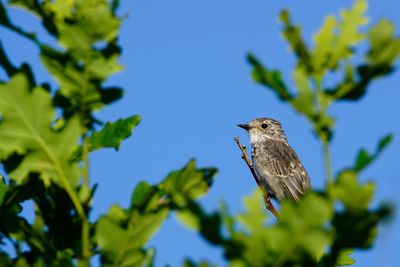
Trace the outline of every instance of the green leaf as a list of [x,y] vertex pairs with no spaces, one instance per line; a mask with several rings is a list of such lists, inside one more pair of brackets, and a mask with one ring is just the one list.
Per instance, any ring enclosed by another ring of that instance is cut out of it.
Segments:
[[353,265],[355,262],[355,260],[349,256],[353,253],[354,250],[352,249],[346,249],[341,251],[337,261],[337,264],[340,266],[346,266]]
[[190,259],[185,259],[184,264],[183,262],[183,267],[217,267],[217,265],[216,264],[212,264],[204,260],[203,260],[198,263],[195,262]]
[[313,69],[310,52],[308,48],[301,35],[301,28],[298,26],[293,24],[291,20],[290,15],[288,10],[282,10],[279,15],[279,19],[283,24],[283,28],[282,32],[284,37],[288,42],[291,48],[297,57],[297,65],[301,67],[308,74],[313,74]]
[[201,227],[199,219],[194,213],[189,210],[184,209],[182,210],[177,210],[176,213],[175,212],[177,220],[188,228],[195,231],[200,231]]
[[324,75],[326,71],[336,69],[338,66],[340,61],[345,59],[352,55],[353,53],[351,48],[366,37],[364,34],[360,33],[360,28],[368,22],[368,19],[364,16],[367,8],[367,4],[365,0],[358,0],[351,9],[341,11],[341,19],[337,20],[334,16],[327,16],[323,25],[319,31],[315,34],[314,39],[315,46],[312,59],[314,68],[318,76]]
[[159,188],[169,194],[174,203],[180,206],[186,204],[186,199],[196,199],[200,197],[206,193],[211,185],[213,180],[214,175],[216,174],[217,170],[213,168],[199,169],[196,168],[196,164],[194,160],[191,160],[183,169],[176,171],[171,172],[163,182],[159,186]]
[[131,206],[140,209],[144,209],[150,201],[156,192],[156,188],[144,181],[141,181],[135,188],[132,194],[131,201]]
[[[41,53],[41,59],[46,68],[54,78],[60,86],[60,94],[69,100],[74,108],[77,110],[82,101],[87,104],[91,104],[91,108],[97,108],[102,104],[100,93],[96,84],[87,81],[90,77],[83,75],[82,66],[76,63],[74,59],[69,54],[60,52],[48,47],[43,47]],[[83,91],[83,87],[87,87],[85,94]]]
[[3,178],[0,174],[0,205],[2,204],[7,190],[7,185],[5,183],[4,176]]
[[155,233],[157,231],[168,214],[169,210],[168,208],[161,208],[155,212],[147,213],[141,213],[134,209],[130,210],[128,215],[120,208],[114,208],[115,211],[111,210],[108,214],[100,218],[96,226],[96,238],[97,242],[100,247],[102,256],[102,260],[104,264],[114,266],[132,266],[133,262],[137,261],[138,255],[141,255],[143,247]]
[[373,161],[374,157],[369,154],[365,149],[361,149],[358,154],[356,160],[354,168],[354,170],[358,172],[360,171],[367,166]]
[[388,134],[380,139],[377,146],[375,151],[372,155],[365,150],[366,149],[361,149],[358,154],[356,158],[356,160],[353,169],[355,172],[359,172],[366,168],[369,165],[378,158],[378,157],[388,145],[389,145],[393,138],[393,134]]
[[[332,54],[334,53],[335,33],[334,35],[337,25],[337,19],[333,16],[327,16],[322,27],[320,29],[314,36],[314,41],[315,47],[313,51],[313,65],[315,70],[322,76],[325,71],[325,69],[332,66],[332,63],[329,62]],[[333,65],[336,66],[335,62]]]
[[265,230],[265,223],[267,218],[265,210],[265,206],[263,204],[262,199],[262,195],[258,187],[251,195],[244,198],[244,204],[246,211],[237,215],[236,219],[249,231],[253,234],[258,234],[256,233]]
[[70,50],[76,50],[82,52],[89,51],[94,44],[98,41],[110,42],[116,38],[120,24],[120,20],[113,15],[113,11],[108,2],[106,1],[80,1],[72,2],[72,4],[60,4],[65,1],[55,1],[54,3],[50,2],[48,4],[55,14],[55,23],[58,30],[60,43],[66,48]]
[[9,83],[0,85],[0,113],[2,117],[0,124],[0,159],[5,160],[15,152],[23,156],[23,160],[14,170],[9,173],[10,178],[20,183],[31,173],[39,173],[41,178],[47,185],[52,181],[64,187],[71,185],[76,186],[79,181],[79,169],[77,165],[70,162],[70,158],[79,140],[80,131],[79,126],[79,120],[75,118],[70,119],[64,128],[60,131],[56,131],[50,128],[55,115],[50,94],[41,87],[30,89],[26,76],[22,74],[17,74],[11,79]]
[[[302,250],[307,253],[313,258],[316,258],[322,255],[326,246],[331,242],[331,233],[325,227],[326,223],[333,217],[333,209],[330,202],[326,199],[313,193],[310,193],[303,197],[299,205],[289,201],[282,202],[282,204],[279,222],[277,227],[283,232],[285,232],[285,239],[278,241],[283,250],[292,249],[297,249]],[[292,244],[289,248],[285,248],[290,239]]]
[[270,225],[266,225],[267,213],[263,207],[261,194],[257,190],[252,196],[245,198],[246,212],[239,214],[236,218],[246,230],[232,232],[230,237],[233,243],[229,245],[229,254],[233,261],[235,266],[275,266],[295,266],[295,263],[300,266],[313,266],[311,263],[315,264],[315,260],[320,257],[328,245],[331,243],[332,237],[331,231],[327,228],[327,224],[333,215],[332,205],[329,200],[310,192],[298,203],[290,201],[283,201],[281,204],[280,217],[276,224]]
[[308,117],[313,117],[316,112],[314,105],[314,99],[313,92],[310,85],[310,82],[302,69],[296,68],[293,73],[293,78],[295,82],[298,92],[297,96],[290,102],[296,110]]
[[395,36],[395,32],[394,25],[385,19],[381,19],[381,20],[370,28],[368,32],[368,38],[370,43],[370,47],[366,58],[369,63],[373,65],[391,65],[398,57],[400,53],[400,38]]
[[236,222],[235,218],[231,215],[230,215],[228,211],[228,207],[226,203],[222,201],[220,205],[220,209],[221,217],[225,227],[230,235],[233,235],[235,231],[236,227],[235,222],[236,224]]
[[103,81],[107,79],[111,75],[121,71],[123,68],[118,62],[119,55],[115,54],[108,58],[104,57],[101,53],[93,53],[92,52],[90,61],[88,62],[88,66],[87,66],[90,76],[101,81]]
[[375,186],[372,182],[366,183],[362,185],[357,181],[357,176],[356,172],[349,170],[340,173],[338,176],[332,191],[332,195],[343,203],[346,208],[347,209],[355,213],[363,211],[368,208],[374,192]]
[[276,70],[270,70],[264,67],[252,54],[248,54],[247,58],[249,63],[253,67],[252,76],[255,82],[259,83],[273,90],[281,100],[287,100],[293,99],[282,79],[280,72]]
[[108,122],[100,131],[93,132],[89,138],[90,150],[91,151],[97,150],[101,148],[113,148],[118,151],[120,145],[122,141],[129,137],[132,133],[133,128],[138,125],[141,119],[139,115],[135,115],[124,119],[120,119],[112,123]]
[[377,146],[375,154],[376,155],[380,153],[392,142],[393,138],[393,134],[388,134],[380,139]]

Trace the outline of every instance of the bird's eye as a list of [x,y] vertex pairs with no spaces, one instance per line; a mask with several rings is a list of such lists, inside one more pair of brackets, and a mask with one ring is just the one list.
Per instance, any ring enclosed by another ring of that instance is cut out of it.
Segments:
[[260,126],[264,129],[265,129],[269,126],[268,125],[264,123]]

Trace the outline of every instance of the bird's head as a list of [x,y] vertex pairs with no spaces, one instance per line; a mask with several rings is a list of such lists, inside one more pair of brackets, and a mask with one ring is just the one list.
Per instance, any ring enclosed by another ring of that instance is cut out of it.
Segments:
[[251,121],[247,124],[238,124],[238,126],[248,131],[250,136],[250,143],[253,145],[262,141],[269,138],[270,139],[287,142],[287,138],[281,125],[280,122],[270,118],[259,118]]

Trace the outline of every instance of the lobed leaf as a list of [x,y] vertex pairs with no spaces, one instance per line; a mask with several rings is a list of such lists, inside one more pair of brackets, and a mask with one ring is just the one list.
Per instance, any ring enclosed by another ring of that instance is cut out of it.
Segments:
[[77,146],[80,132],[79,121],[75,118],[70,119],[62,131],[56,131],[50,128],[55,115],[50,94],[42,88],[30,88],[28,82],[27,78],[24,74],[20,73],[13,76],[9,83],[0,85],[0,113],[2,117],[0,124],[0,138],[1,142],[0,153],[0,159],[4,161],[15,153],[23,156],[22,161],[9,174],[10,179],[14,180],[20,183],[26,179],[30,173],[39,173],[42,180],[47,184],[52,181],[64,187],[68,184],[75,186],[79,181],[79,170],[77,165],[70,163],[69,159],[73,151]]
[[160,208],[157,212],[147,213],[142,213],[134,209],[126,211],[115,205],[107,215],[102,216],[97,223],[96,228],[96,240],[101,249],[102,259],[102,263],[106,266],[138,266],[150,260],[148,253],[142,249],[143,247],[159,228],[168,214],[168,208]]
[[160,189],[168,194],[171,198],[173,202],[179,206],[185,205],[188,199],[196,199],[200,197],[206,193],[213,182],[213,178],[217,171],[217,170],[213,168],[203,169],[197,169],[196,165],[194,160],[191,160],[183,169],[176,171],[170,173],[159,186]]
[[375,185],[371,182],[362,185],[361,186],[357,180],[357,173],[350,170],[342,171],[338,176],[334,186],[332,190],[332,195],[337,199],[341,201],[346,208],[348,210],[355,213],[363,211],[367,209],[373,196]]
[[248,54],[248,61],[251,65],[253,67],[252,76],[255,82],[259,83],[273,90],[281,100],[289,101],[292,97],[282,79],[280,72],[276,70],[270,70],[264,67],[252,54]]
[[388,145],[389,145],[393,138],[393,134],[388,134],[380,139],[377,145],[375,152],[371,154],[364,149],[361,149],[358,154],[355,161],[353,169],[356,172],[360,172],[363,170],[374,161],[378,158],[378,157]]
[[108,122],[106,124],[100,131],[94,131],[89,138],[90,150],[92,151],[97,150],[101,148],[113,148],[118,150],[120,145],[122,141],[129,137],[132,133],[134,127],[138,125],[141,119],[139,115],[135,115],[124,119],[120,119],[112,123]]

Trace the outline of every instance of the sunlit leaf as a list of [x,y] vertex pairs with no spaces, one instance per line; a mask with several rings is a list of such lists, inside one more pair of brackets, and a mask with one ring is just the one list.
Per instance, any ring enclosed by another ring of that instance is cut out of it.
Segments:
[[254,193],[249,196],[245,197],[244,200],[245,212],[237,215],[237,220],[249,231],[254,234],[261,231],[265,228],[266,219],[267,219],[265,210],[265,206],[263,205],[261,192],[257,189]]
[[[133,209],[126,213],[120,208],[115,208],[108,213],[108,214],[101,217],[96,226],[96,240],[101,249],[102,255],[102,262],[108,266],[132,266],[131,264],[138,261],[138,256],[143,254],[142,248],[157,231],[168,214],[168,208],[162,208],[156,212],[148,213],[141,213]],[[139,258],[143,260],[141,256]]]
[[[70,13],[66,12],[65,7],[59,8],[54,8],[55,12],[61,12],[62,16],[55,21],[59,34],[59,40],[62,45],[68,49],[84,52],[89,50],[98,41],[103,41],[108,42],[114,39],[117,35],[120,23],[120,20],[114,16],[110,7],[106,1],[79,1],[74,4]],[[64,16],[68,16],[68,21],[63,18]]]
[[298,90],[298,94],[291,102],[295,109],[304,114],[310,117],[314,116],[315,112],[314,101],[314,97],[311,86],[310,87],[310,82],[302,69],[296,68],[293,73],[293,78],[295,82],[296,86]]
[[374,161],[375,161],[385,148],[389,145],[393,138],[393,134],[388,134],[380,139],[376,148],[375,153],[371,154],[364,149],[361,149],[358,154],[353,168],[354,171],[359,172],[366,168],[369,165]]
[[279,15],[279,18],[283,25],[282,33],[284,37],[288,42],[291,48],[295,54],[297,58],[297,62],[300,67],[308,74],[313,73],[313,68],[311,58],[310,51],[307,46],[301,35],[301,28],[298,26],[292,23],[289,11],[287,10],[282,10]]
[[355,260],[349,256],[355,251],[352,249],[344,249],[346,250],[342,250],[338,258],[337,263],[340,266],[346,266],[353,265],[355,262]]
[[273,90],[281,100],[290,100],[292,97],[282,79],[280,72],[276,70],[270,70],[264,67],[252,54],[248,54],[248,62],[253,66],[252,77],[255,82],[259,83]]
[[338,176],[332,193],[336,198],[342,202],[347,209],[353,212],[359,212],[364,210],[368,208],[370,202],[373,196],[375,185],[371,182],[363,184],[359,184],[357,180],[357,176],[356,172],[352,171],[344,171]]
[[337,19],[333,16],[327,16],[323,25],[314,37],[315,47],[313,53],[313,62],[314,68],[318,75],[320,76],[329,70],[336,69],[341,61],[352,55],[352,46],[365,39],[365,35],[360,32],[360,28],[368,22],[368,20],[365,16],[365,12],[367,8],[367,4],[365,0],[358,0],[351,9],[341,11],[340,15],[340,19]]
[[212,168],[204,169],[197,169],[196,165],[194,160],[192,160],[182,169],[177,171],[171,172],[163,182],[159,186],[162,190],[168,193],[176,204],[181,205],[185,204],[187,198],[191,199],[195,199],[200,197],[206,193],[211,185],[215,174],[216,174],[216,169]]
[[201,227],[198,217],[189,210],[185,209],[184,210],[180,210],[176,211],[176,217],[180,223],[181,223],[187,227],[188,228],[195,231],[200,231],[200,227]]
[[395,32],[394,25],[385,19],[381,19],[381,20],[370,28],[368,32],[368,36],[370,44],[370,48],[366,58],[371,64],[376,65],[390,65],[399,57],[400,53],[400,38],[395,36]]
[[0,124],[0,140],[2,144],[0,148],[0,158],[5,159],[16,153],[24,156],[22,162],[9,174],[10,178],[20,183],[32,172],[39,173],[47,185],[51,180],[64,187],[67,183],[75,186],[79,180],[79,171],[78,166],[69,162],[69,159],[77,145],[80,133],[79,122],[76,118],[71,119],[67,124],[62,131],[55,131],[50,127],[55,116],[55,111],[53,108],[50,94],[42,88],[29,88],[27,78],[22,74],[16,74],[9,83],[0,85],[0,113],[2,117]]
[[101,149],[99,148],[115,148],[117,151],[121,143],[121,142],[130,136],[134,127],[138,125],[141,119],[139,115],[135,115],[124,119],[120,119],[112,123],[108,122],[100,131],[96,131],[92,133],[93,134],[89,137],[90,151]]

